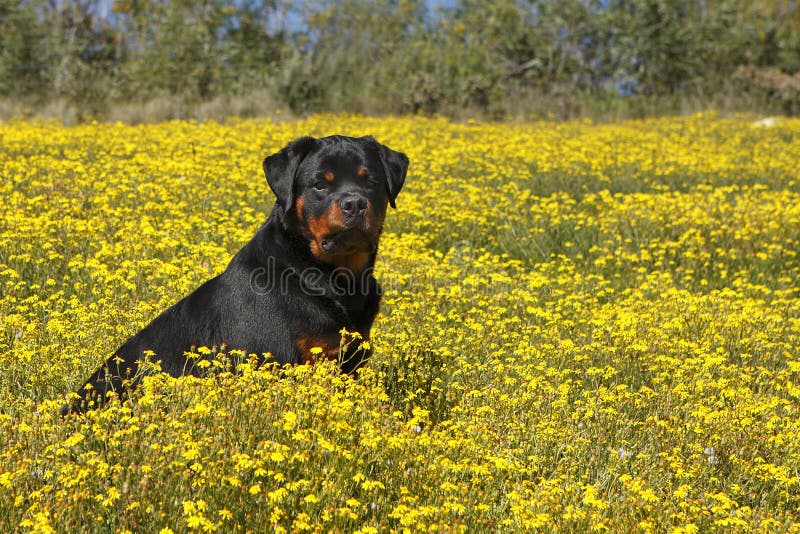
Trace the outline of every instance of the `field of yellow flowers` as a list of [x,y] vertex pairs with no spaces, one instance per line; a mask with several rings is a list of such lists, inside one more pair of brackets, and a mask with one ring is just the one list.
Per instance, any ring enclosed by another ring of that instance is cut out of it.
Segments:
[[[584,122],[527,124],[453,123],[437,118],[369,118],[326,114],[295,122],[233,121],[224,124],[181,122],[144,126],[93,124],[67,128],[53,123],[0,123],[0,531],[70,532],[475,531],[800,532],[800,120],[778,119],[771,125],[710,114],[600,125]],[[387,293],[373,331],[374,358],[358,380],[338,374],[330,363],[279,370],[242,363],[238,373],[179,379],[156,374],[125,404],[62,420],[57,408],[122,341],[223,267],[264,220],[273,202],[260,168],[261,159],[300,135],[372,135],[411,158],[408,179],[384,230],[376,273]]]

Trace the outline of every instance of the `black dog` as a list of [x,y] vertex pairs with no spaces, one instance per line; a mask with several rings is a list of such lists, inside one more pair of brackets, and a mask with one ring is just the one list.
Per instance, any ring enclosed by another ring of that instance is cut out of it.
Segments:
[[155,353],[163,371],[175,376],[194,372],[184,353],[200,346],[225,346],[285,364],[307,363],[318,358],[340,359],[342,372],[353,373],[370,354],[357,346],[346,346],[340,355],[341,328],[360,333],[367,340],[378,309],[382,290],[371,273],[388,204],[395,208],[395,200],[404,182],[409,158],[367,137],[333,136],[319,139],[303,136],[262,162],[266,178],[277,199],[271,214],[252,239],[233,257],[226,270],[162,313],[142,330],[122,345],[78,392],[79,398],[63,408],[62,413],[77,412],[104,404],[110,391],[123,395],[139,381],[138,364],[148,349]]

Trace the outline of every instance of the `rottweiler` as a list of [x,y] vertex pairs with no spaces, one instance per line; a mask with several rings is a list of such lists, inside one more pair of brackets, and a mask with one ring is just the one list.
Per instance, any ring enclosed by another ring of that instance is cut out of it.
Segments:
[[340,350],[342,328],[368,338],[380,303],[381,289],[372,273],[382,228],[388,207],[395,208],[395,200],[404,183],[409,162],[407,155],[384,146],[369,136],[356,138],[337,135],[323,138],[301,137],[263,161],[263,170],[276,201],[270,214],[251,240],[234,256],[223,273],[207,282],[165,311],[127,341],[77,391],[78,397],[62,408],[62,414],[81,412],[105,404],[111,391],[124,397],[141,377],[138,364],[148,351],[153,351],[163,371],[173,376],[199,373],[186,354],[201,346],[242,350],[278,364],[306,364],[320,358],[337,359],[343,373],[354,373],[370,355],[370,350],[352,343]]

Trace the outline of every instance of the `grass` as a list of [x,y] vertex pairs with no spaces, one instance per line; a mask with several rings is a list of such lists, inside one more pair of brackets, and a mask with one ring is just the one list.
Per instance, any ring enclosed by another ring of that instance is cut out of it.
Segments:
[[[800,187],[796,167],[800,154],[799,121],[785,118],[766,128],[743,116],[724,118],[708,114],[597,125],[587,121],[455,124],[442,119],[321,115],[298,121],[171,122],[146,126],[12,122],[0,125],[0,327],[0,530],[6,531],[412,531],[798,531],[800,443]],[[61,403],[118,345],[170,304],[219,271],[264,219],[272,203],[258,162],[296,136],[329,134],[370,135],[410,156],[410,174],[382,237],[377,275],[387,292],[371,340],[376,353],[358,382],[338,374],[332,365],[254,369],[241,354],[239,374],[223,372],[206,379],[153,376],[127,403],[63,421],[56,413]]]

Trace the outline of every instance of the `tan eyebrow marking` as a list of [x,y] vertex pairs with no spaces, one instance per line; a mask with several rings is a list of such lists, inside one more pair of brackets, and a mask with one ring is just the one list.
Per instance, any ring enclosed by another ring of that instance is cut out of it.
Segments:
[[357,172],[358,176],[364,176],[367,172],[367,171],[366,167],[360,167]]
[[324,174],[324,178],[328,181],[333,181],[334,177],[334,173],[332,171],[328,171]]

